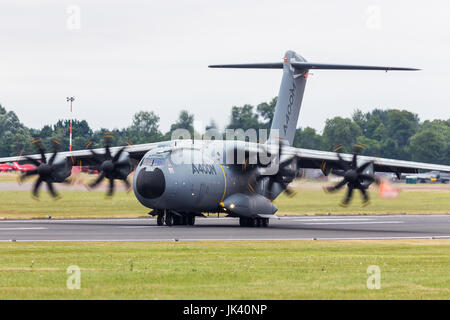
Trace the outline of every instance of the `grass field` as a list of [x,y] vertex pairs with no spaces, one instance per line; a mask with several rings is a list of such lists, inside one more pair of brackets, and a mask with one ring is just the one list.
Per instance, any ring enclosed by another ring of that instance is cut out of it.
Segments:
[[[407,240],[401,241],[328,242],[320,241],[226,242],[120,243],[6,243],[0,244],[0,299],[212,299],[450,299],[450,240]],[[71,264],[81,267],[81,290],[70,290],[66,288],[67,275],[66,270]],[[367,268],[371,265],[378,265],[381,271],[381,289],[369,290],[366,285],[368,277]]]
[[402,189],[397,199],[386,199],[380,198],[377,191],[372,187],[370,192],[371,200],[371,204],[366,207],[362,207],[362,200],[359,192],[355,191],[353,200],[350,206],[345,208],[339,206],[338,204],[343,198],[345,194],[345,189],[335,194],[325,194],[319,186],[326,185],[320,183],[300,182],[298,185],[297,194],[292,198],[282,195],[276,199],[275,203],[279,209],[278,215],[297,214],[322,214],[326,213],[337,214],[398,214],[405,213],[409,214],[450,213],[450,187],[439,185],[421,185],[413,186],[399,185]]
[[[450,240],[406,240],[402,241],[356,241],[348,242],[314,241],[194,242],[99,242],[63,243],[59,242],[37,243],[0,243],[0,299],[266,299],[450,299]],[[276,200],[280,215],[289,214],[322,214],[417,213],[450,213],[450,188],[433,185],[406,187],[396,200],[381,199],[372,191],[373,205],[362,209],[358,195],[350,207],[342,208],[337,205],[343,194],[327,195],[321,189],[323,184],[303,181],[296,184],[297,194],[292,199],[283,195]],[[28,191],[7,189],[15,180],[9,175],[6,180],[0,179],[4,184],[0,194],[0,218],[42,218],[50,215],[54,218],[83,217],[144,217],[149,210],[141,206],[132,193],[119,191],[112,200],[104,200],[104,191],[90,192],[79,190],[61,191],[62,200],[52,201],[46,192],[42,192],[41,201],[32,200]],[[81,267],[81,290],[66,289],[67,268],[72,265]],[[367,290],[367,268],[372,264],[381,268],[381,290]]]
[[[341,208],[338,204],[344,195],[345,190],[333,195],[325,194],[321,188],[322,183],[316,183],[299,181],[296,185],[297,194],[292,199],[282,194],[275,202],[279,210],[278,215],[296,214],[300,215],[311,214],[368,214],[405,213],[409,214],[426,213],[450,213],[450,188],[437,185],[410,187],[402,191],[397,199],[381,199],[375,191],[371,191],[372,204],[362,208],[360,196],[357,192],[352,203],[348,208]],[[4,190],[0,191],[0,219],[29,218],[42,218],[50,215],[55,218],[84,217],[142,217],[147,216],[148,209],[142,206],[137,200],[132,192],[118,191],[113,199],[105,200],[105,191],[97,191],[89,192],[81,190],[67,191],[61,191],[62,199],[55,201],[51,199],[43,187],[40,201],[32,200],[29,191],[18,191]]]

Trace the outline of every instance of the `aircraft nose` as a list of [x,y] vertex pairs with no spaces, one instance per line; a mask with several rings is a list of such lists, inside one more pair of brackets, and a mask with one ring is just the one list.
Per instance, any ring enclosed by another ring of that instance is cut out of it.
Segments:
[[165,178],[163,173],[161,169],[157,168],[153,171],[146,171],[146,167],[138,172],[138,176],[136,182],[136,189],[139,194],[143,197],[148,199],[152,199],[160,197],[164,193],[166,185]]

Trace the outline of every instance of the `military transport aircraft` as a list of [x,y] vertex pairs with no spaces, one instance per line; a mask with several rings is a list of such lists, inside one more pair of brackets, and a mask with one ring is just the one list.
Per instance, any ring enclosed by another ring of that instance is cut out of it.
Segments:
[[95,188],[104,178],[109,180],[108,196],[113,194],[116,180],[121,180],[130,187],[127,177],[135,169],[132,188],[139,202],[152,210],[150,214],[156,216],[158,225],[193,225],[196,217],[208,213],[224,213],[240,219],[240,225],[266,227],[278,209],[272,201],[283,191],[291,193],[288,185],[306,168],[319,168],[326,174],[333,173],[342,177],[340,183],[326,190],[331,191],[347,186],[347,194],[342,204],[347,206],[355,189],[361,190],[365,204],[369,199],[365,191],[375,181],[374,172],[413,173],[423,170],[436,170],[450,173],[450,166],[396,160],[330,152],[293,148],[292,146],[309,69],[339,70],[418,70],[407,68],[329,64],[307,62],[302,56],[288,50],[281,62],[225,65],[212,65],[211,68],[266,68],[284,70],[269,138],[264,143],[230,140],[211,140],[179,139],[163,142],[111,148],[107,142],[105,148],[58,153],[56,147],[53,153],[46,154],[42,146],[38,143],[39,155],[33,155],[0,159],[0,163],[16,161],[33,163],[37,168],[23,174],[22,179],[36,175],[37,179],[32,192],[37,197],[40,185],[45,181],[52,196],[58,197],[52,183],[66,182],[74,165],[91,165],[99,171],[98,179],[90,185]]

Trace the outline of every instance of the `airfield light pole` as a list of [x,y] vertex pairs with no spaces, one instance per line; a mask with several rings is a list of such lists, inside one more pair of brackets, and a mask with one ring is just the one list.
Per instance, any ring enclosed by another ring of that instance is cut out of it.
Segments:
[[71,115],[70,122],[70,128],[69,145],[69,151],[72,151],[72,109],[72,104],[75,99],[74,97],[67,97],[66,99],[70,104],[70,111]]

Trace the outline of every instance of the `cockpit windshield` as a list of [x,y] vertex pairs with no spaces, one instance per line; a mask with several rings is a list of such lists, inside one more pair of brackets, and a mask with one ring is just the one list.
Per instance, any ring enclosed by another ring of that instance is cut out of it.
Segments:
[[143,159],[141,165],[146,166],[162,166],[166,164],[167,156],[168,158],[169,153],[160,153],[156,154],[153,154]]

